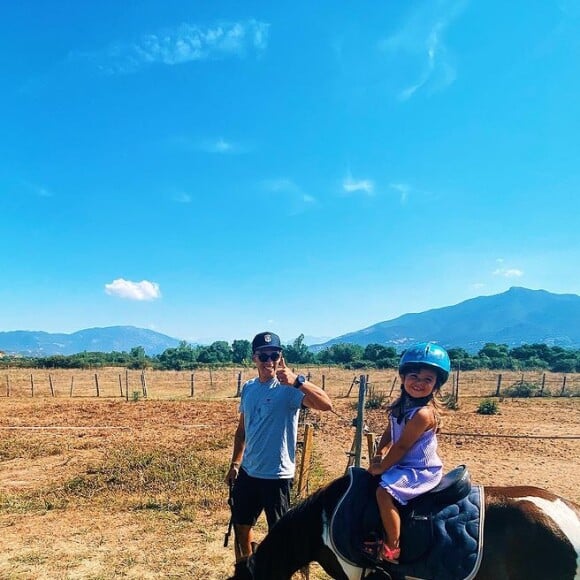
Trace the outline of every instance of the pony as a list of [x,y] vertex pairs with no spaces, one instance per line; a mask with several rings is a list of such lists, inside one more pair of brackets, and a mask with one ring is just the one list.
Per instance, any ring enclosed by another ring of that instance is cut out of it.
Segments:
[[[476,575],[468,577],[477,580],[580,580],[580,506],[541,488],[528,486],[500,487],[484,486],[484,514],[483,549]],[[389,570],[358,566],[342,557],[330,539],[330,522],[337,506],[349,488],[350,478],[346,475],[331,482],[290,510],[276,523],[250,556],[236,563],[234,575],[227,580],[289,580],[295,572],[312,562],[318,562],[330,577],[337,580],[392,579],[404,577],[396,573],[396,565]]]

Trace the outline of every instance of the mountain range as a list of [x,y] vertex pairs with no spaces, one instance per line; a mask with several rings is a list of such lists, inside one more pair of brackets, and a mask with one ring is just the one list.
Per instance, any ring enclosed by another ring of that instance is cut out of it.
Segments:
[[128,326],[114,326],[112,327],[84,329],[71,334],[55,333],[50,333],[39,331],[18,331],[0,332],[0,350],[8,354],[16,354],[31,356],[69,355],[85,351],[94,352],[129,352],[132,348],[140,346],[144,348],[147,355],[154,355],[179,345],[180,340],[151,330]]
[[[512,347],[524,344],[541,343],[569,348],[580,348],[580,296],[575,294],[556,294],[543,290],[534,290],[518,287],[513,287],[504,293],[473,298],[455,305],[430,310],[420,313],[410,313],[317,344],[304,340],[311,350],[318,351],[338,343],[352,343],[364,346],[373,343],[396,347],[399,352],[412,342],[433,340],[447,347],[461,347],[472,353],[477,352],[488,342],[508,345]],[[148,355],[155,355],[179,345],[180,340],[151,330],[127,326],[85,329],[71,334],[57,334],[38,331],[18,331],[0,332],[0,352],[30,356],[68,355],[86,351],[100,352],[127,351],[140,345]]]
[[364,346],[373,343],[396,347],[400,351],[413,342],[432,340],[446,347],[461,347],[471,353],[477,352],[487,343],[506,344],[511,347],[527,344],[540,343],[568,348],[580,348],[580,296],[573,294],[556,294],[543,290],[532,290],[520,287],[513,287],[504,293],[470,299],[455,305],[430,310],[420,313],[406,314],[394,319],[378,323],[363,329],[340,336],[323,343],[311,346],[311,350],[318,351],[337,343],[351,343]]

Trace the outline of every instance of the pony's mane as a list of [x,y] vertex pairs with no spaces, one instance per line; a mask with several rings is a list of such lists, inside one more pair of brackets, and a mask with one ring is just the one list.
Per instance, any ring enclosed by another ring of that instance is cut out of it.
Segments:
[[320,510],[324,508],[334,508],[339,499],[344,493],[348,485],[348,476],[343,476],[327,484],[320,488],[308,497],[292,508],[278,521],[274,527],[276,527],[283,522],[288,525],[292,525],[293,522],[302,517],[305,512],[310,514],[313,509]]

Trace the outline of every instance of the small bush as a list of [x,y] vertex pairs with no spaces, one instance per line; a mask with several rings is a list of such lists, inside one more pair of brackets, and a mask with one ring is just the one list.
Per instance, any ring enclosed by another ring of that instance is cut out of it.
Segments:
[[499,408],[498,403],[494,400],[489,399],[485,399],[478,405],[477,413],[484,415],[493,415],[499,413]]
[[459,410],[460,407],[458,399],[452,394],[448,394],[442,397],[442,403],[447,409],[454,410]]
[[505,395],[511,397],[516,397],[527,398],[537,396],[539,388],[537,384],[525,381],[519,381],[508,387],[505,391]]

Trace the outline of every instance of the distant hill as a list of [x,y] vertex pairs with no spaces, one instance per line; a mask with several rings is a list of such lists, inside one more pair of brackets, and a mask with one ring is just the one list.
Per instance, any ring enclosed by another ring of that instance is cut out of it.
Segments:
[[85,329],[71,334],[50,333],[39,331],[18,331],[0,332],[0,350],[8,354],[20,354],[26,356],[48,356],[57,354],[68,355],[86,351],[95,352],[130,351],[132,348],[142,346],[148,355],[158,354],[169,348],[178,346],[180,340],[154,331],[130,326],[114,326],[110,327]]
[[367,328],[340,336],[323,343],[311,346],[311,350],[318,351],[335,344],[350,343],[365,346],[372,343],[395,347],[399,350],[416,341],[434,340],[446,347],[462,347],[473,354],[489,342],[508,345],[512,347],[524,344],[539,343],[570,348],[580,348],[580,296],[573,294],[556,294],[543,290],[534,290],[518,287],[513,287],[504,293],[470,299],[456,305],[429,310],[422,313],[406,314],[391,320],[375,324]]

